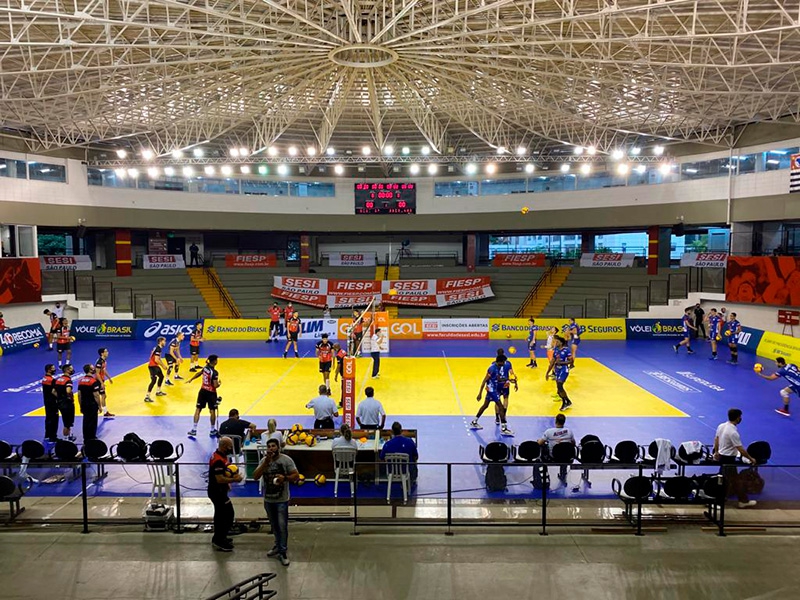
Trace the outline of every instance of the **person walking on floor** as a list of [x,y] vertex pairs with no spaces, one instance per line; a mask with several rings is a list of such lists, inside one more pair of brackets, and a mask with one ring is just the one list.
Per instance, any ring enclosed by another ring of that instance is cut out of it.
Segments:
[[268,557],[278,557],[282,565],[289,566],[290,562],[287,554],[288,546],[288,507],[290,496],[289,483],[296,483],[299,478],[299,474],[293,460],[289,457],[281,453],[280,444],[277,439],[269,438],[267,442],[267,451],[265,457],[255,470],[253,476],[257,480],[263,478],[264,502],[265,509],[271,525],[275,540],[273,548],[267,553]]

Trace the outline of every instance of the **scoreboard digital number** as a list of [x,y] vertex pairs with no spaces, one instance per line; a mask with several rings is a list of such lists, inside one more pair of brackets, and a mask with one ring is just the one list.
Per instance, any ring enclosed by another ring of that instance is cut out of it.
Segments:
[[355,198],[355,214],[371,214],[375,215],[392,214],[416,214],[416,184],[405,182],[371,182],[369,183],[356,183],[354,192]]

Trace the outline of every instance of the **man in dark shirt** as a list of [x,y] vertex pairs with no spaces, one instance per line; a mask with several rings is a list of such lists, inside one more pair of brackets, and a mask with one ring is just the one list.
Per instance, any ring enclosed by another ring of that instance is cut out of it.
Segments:
[[235,515],[232,503],[228,496],[231,484],[243,481],[243,476],[239,471],[233,476],[228,469],[229,463],[227,457],[233,450],[233,443],[230,437],[220,437],[217,450],[213,453],[209,462],[209,470],[207,494],[214,507],[214,531],[212,539],[212,547],[217,550],[230,553],[233,549],[233,541],[227,536],[234,521]]
[[45,440],[49,442],[55,443],[58,437],[57,434],[59,418],[58,403],[54,387],[56,376],[56,368],[54,364],[47,364],[45,367],[45,374],[41,383],[42,387],[44,410],[45,408]]
[[189,246],[190,256],[190,266],[200,266],[199,252],[199,248],[194,242]]
[[95,367],[91,364],[85,364],[83,368],[84,374],[79,381],[78,385],[80,406],[83,417],[83,424],[82,426],[84,442],[97,438],[98,414],[102,409],[102,402],[101,395],[102,385],[99,379],[96,375]]
[[64,437],[71,441],[75,441],[75,437],[72,433],[72,428],[74,424],[75,414],[75,410],[72,379],[71,378],[74,373],[74,368],[69,363],[63,367],[63,373],[53,383],[56,394],[58,410],[60,412],[63,426],[62,432]]
[[696,328],[695,331],[695,338],[706,339],[707,337],[704,318],[705,312],[699,303],[697,303],[694,308],[694,323]]
[[416,463],[418,459],[418,451],[415,442],[409,437],[404,436],[402,425],[396,421],[392,425],[392,431],[393,437],[384,443],[379,455],[381,460],[385,460],[386,455],[399,453],[408,455],[410,464],[409,469],[412,481],[417,479],[417,468]]
[[219,435],[235,435],[240,437],[244,442],[250,436],[255,434],[256,425],[246,420],[240,418],[238,410],[234,408],[229,411],[229,419],[225,421],[219,426]]

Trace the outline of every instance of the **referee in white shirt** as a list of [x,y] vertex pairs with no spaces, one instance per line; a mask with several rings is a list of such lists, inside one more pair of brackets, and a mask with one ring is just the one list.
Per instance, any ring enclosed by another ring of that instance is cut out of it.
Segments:
[[366,397],[358,405],[356,411],[356,419],[358,424],[361,429],[372,430],[382,430],[385,424],[386,414],[382,405],[378,400],[374,398],[374,389],[368,386],[364,391]]
[[713,455],[714,459],[723,465],[721,472],[730,483],[728,488],[738,495],[738,508],[748,508],[756,505],[756,500],[749,500],[743,484],[739,477],[736,465],[738,456],[748,460],[753,465],[757,464],[756,460],[751,457],[743,446],[737,426],[742,422],[742,413],[740,409],[733,408],[728,410],[728,421],[721,424],[717,428],[714,442]]
[[306,404],[306,408],[311,408],[314,412],[315,420],[314,429],[335,429],[333,418],[339,416],[336,404],[330,396],[330,391],[325,384],[323,384],[318,387],[319,396],[311,400]]

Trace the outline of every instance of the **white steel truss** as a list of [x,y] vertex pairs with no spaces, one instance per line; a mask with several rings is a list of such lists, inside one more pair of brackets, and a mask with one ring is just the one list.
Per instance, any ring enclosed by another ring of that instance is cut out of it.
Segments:
[[800,120],[800,0],[0,0],[0,125],[3,134],[22,138],[31,151],[78,146],[150,147],[158,156],[202,144],[223,149],[234,145],[260,154],[274,144],[358,149],[370,144],[379,155],[384,144],[425,144],[438,154],[489,154],[502,145],[544,152],[565,145],[594,146],[602,152],[633,141],[688,140],[730,145],[735,125],[786,118]]

